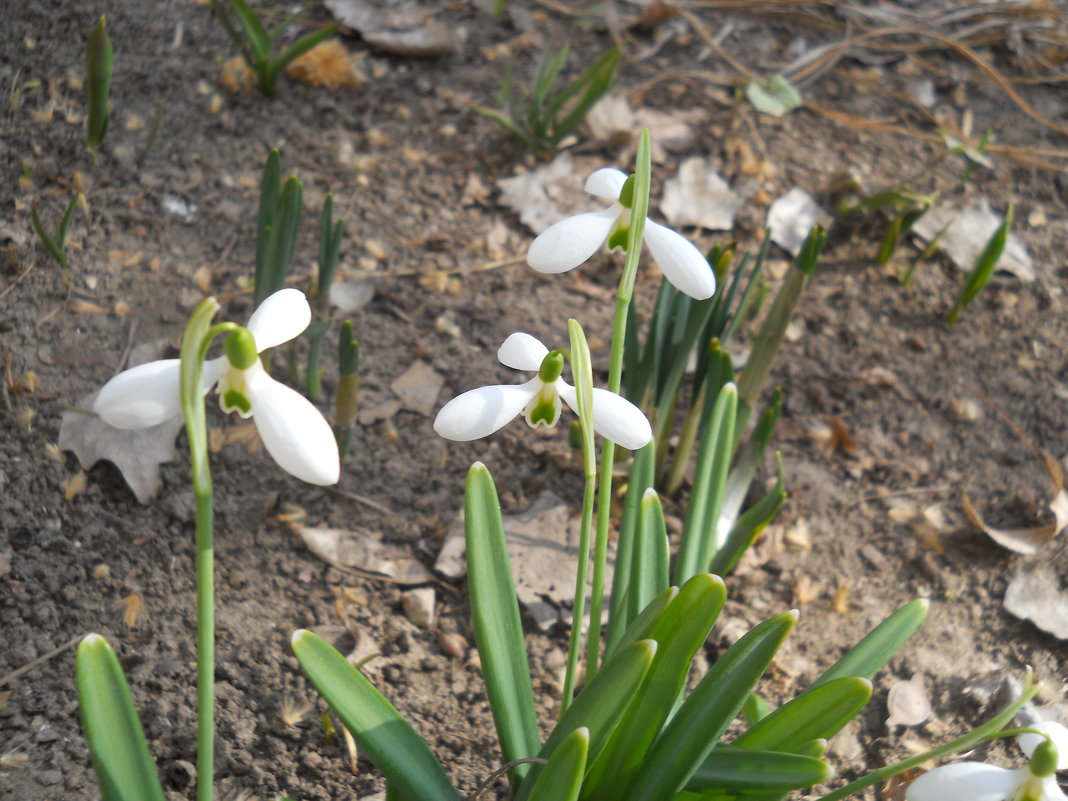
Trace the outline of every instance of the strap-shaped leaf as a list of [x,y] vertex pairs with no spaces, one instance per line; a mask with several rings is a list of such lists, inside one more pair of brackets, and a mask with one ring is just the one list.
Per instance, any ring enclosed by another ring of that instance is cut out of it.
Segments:
[[425,742],[377,688],[339,653],[322,639],[310,631],[297,630],[292,637],[292,647],[304,673],[352,734],[361,752],[369,758],[406,801],[455,801],[458,797],[439,763]]
[[76,682],[83,723],[100,789],[105,801],[166,801],[150,754],[129,688],[115,653],[100,634],[88,634],[76,650]]
[[[541,746],[524,638],[498,497],[491,475],[485,465],[476,462],[468,472],[465,496],[465,523],[470,597],[475,637],[494,720],[505,762],[536,756]],[[521,779],[530,769],[529,763],[515,767],[515,775]]]
[[[94,154],[103,140],[108,127],[109,117],[108,103],[112,73],[113,47],[107,33],[105,16],[101,16],[89,36],[87,50],[87,80],[88,96],[87,149]],[[61,247],[65,237],[59,236]]]
[[718,744],[686,784],[686,790],[693,792],[714,789],[735,792],[786,791],[802,788],[828,781],[834,774],[833,768],[818,758],[781,752],[757,751]]
[[680,583],[708,569],[714,552],[716,528],[725,493],[729,469],[734,449],[735,422],[738,404],[738,392],[733,384],[728,383],[720,389],[709,418],[702,422],[703,435],[699,451],[693,492],[688,506],[676,568],[675,581]]
[[[653,640],[641,640],[622,649],[606,662],[593,679],[575,699],[547,739],[538,756],[544,759],[551,759],[557,748],[561,746],[566,734],[582,726],[589,732],[588,761],[592,762],[599,755],[621,718],[652,662],[658,646]],[[515,801],[527,801],[542,768],[535,763],[515,797]]]
[[539,776],[532,792],[531,801],[577,801],[582,785],[587,759],[590,736],[587,728],[578,728],[570,733],[553,753],[544,769]]
[[650,488],[645,491],[640,504],[628,599],[628,617],[633,620],[658,595],[669,586],[669,546],[665,520],[659,497],[654,489]]
[[229,0],[236,17],[255,58],[255,63],[248,65],[259,70],[264,64],[269,53],[270,42],[269,37],[258,16],[244,0]]
[[[722,546],[716,549],[709,568],[710,572],[720,575],[725,575],[730,572],[767,525],[776,517],[787,496],[783,483],[783,468],[781,454],[777,454],[778,474],[776,484],[763,498],[739,517],[732,527]],[[717,536],[719,524],[717,522]]]
[[656,444],[654,440],[635,453],[625,497],[618,539],[611,597],[609,622],[606,637],[606,658],[610,656],[618,645],[622,636],[634,618],[629,613],[628,596],[640,504],[646,488],[653,487]]
[[814,682],[812,686],[816,687],[837,678],[848,676],[870,678],[881,669],[923,622],[929,609],[929,601],[925,599],[916,599],[897,610],[876,627]]
[[648,751],[683,690],[693,656],[704,642],[726,599],[726,590],[721,578],[707,574],[699,574],[686,583],[675,598],[650,622],[647,638],[657,641],[658,649],[652,664],[624,717],[610,739],[609,743],[591,768],[583,797],[607,801],[623,798],[640,798],[629,793],[632,780],[642,767]]
[[271,232],[275,223],[281,189],[281,163],[279,150],[275,148],[270,151],[262,174],[257,219],[257,236],[255,262],[254,306],[258,306],[268,295]]
[[685,788],[693,775],[709,756],[723,732],[739,712],[743,703],[765,671],[799,616],[795,610],[775,617],[754,627],[721,656],[682,705],[644,759],[642,768],[628,788],[628,797],[648,801],[669,801]]
[[818,739],[828,739],[835,734],[865,706],[872,693],[872,685],[868,679],[856,677],[842,677],[811,689],[765,716],[734,742],[736,746],[760,750],[794,751],[810,741]]

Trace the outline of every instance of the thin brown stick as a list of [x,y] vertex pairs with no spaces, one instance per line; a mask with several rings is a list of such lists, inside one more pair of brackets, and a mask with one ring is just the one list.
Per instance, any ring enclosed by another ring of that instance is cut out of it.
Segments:
[[0,678],[0,687],[12,681],[37,666],[53,658],[81,641],[87,635],[83,634],[79,634],[66,643],[56,648],[44,655]]

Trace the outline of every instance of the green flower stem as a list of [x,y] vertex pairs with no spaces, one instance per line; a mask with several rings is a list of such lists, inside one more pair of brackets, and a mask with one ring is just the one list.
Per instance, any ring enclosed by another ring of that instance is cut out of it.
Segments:
[[217,334],[238,329],[234,323],[225,323],[209,328],[210,322],[220,307],[215,298],[206,298],[195,310],[185,330],[180,361],[180,394],[189,443],[196,514],[197,674],[198,715],[197,734],[197,801],[212,801],[214,768],[214,562],[213,539],[213,488],[210,471],[204,394],[201,388],[203,363],[212,340]]
[[[617,292],[607,390],[618,393],[621,383],[627,320],[635,283],[649,201],[651,164],[649,130],[644,128],[638,139],[632,203],[627,241],[626,259]],[[587,647],[586,682],[592,680],[598,669],[607,548],[611,507],[615,444],[605,441],[602,448],[597,515],[597,523],[590,614],[590,626]],[[581,626],[581,620],[576,618],[577,625]]]
[[966,751],[987,740],[1011,734],[1021,730],[1006,732],[999,731],[1010,721],[1019,709],[1037,693],[1037,688],[1032,686],[1032,671],[1028,666],[1023,690],[1018,698],[1009,704],[996,716],[978,728],[950,742],[931,750],[876,770],[825,795],[820,797],[819,801],[836,801],[850,796],[869,786],[885,780],[924,763],[951,754]]

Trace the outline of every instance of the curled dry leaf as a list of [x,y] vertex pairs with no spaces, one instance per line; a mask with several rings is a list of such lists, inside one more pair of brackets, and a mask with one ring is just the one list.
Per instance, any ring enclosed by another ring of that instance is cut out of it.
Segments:
[[1040,450],[1040,455],[1049,478],[1053,497],[1049,505],[1054,517],[1054,521],[1046,525],[1028,528],[1002,529],[987,525],[966,492],[962,493],[961,502],[965,514],[972,523],[1004,548],[1023,555],[1034,555],[1068,525],[1068,492],[1065,488],[1065,478],[1063,469],[1054,457],[1044,450]]
[[826,229],[833,219],[818,205],[813,197],[800,187],[794,187],[771,204],[767,215],[766,226],[771,229],[771,238],[774,243],[794,256],[798,254],[804,241],[812,227],[818,222]]
[[[1003,221],[1003,217],[992,210],[986,197],[979,199],[962,208],[951,206],[938,206],[925,213],[916,222],[911,231],[928,243],[945,227],[938,245],[957,266],[964,270],[971,270],[988,240]],[[1033,262],[1021,240],[1011,232],[997,267],[998,272],[1008,272],[1025,282],[1035,281],[1035,271]]]

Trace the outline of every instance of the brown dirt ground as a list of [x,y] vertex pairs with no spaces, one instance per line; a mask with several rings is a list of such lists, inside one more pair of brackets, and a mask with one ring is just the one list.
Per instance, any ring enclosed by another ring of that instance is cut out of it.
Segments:
[[[535,275],[520,262],[489,270],[486,234],[498,219],[510,226],[517,256],[530,236],[493,198],[463,206],[457,201],[472,174],[489,187],[527,157],[465,101],[491,102],[502,69],[493,49],[514,46],[528,68],[537,52],[510,23],[458,2],[438,14],[467,38],[456,54],[425,60],[367,54],[367,87],[333,93],[283,82],[278,100],[224,93],[213,110],[219,61],[232,53],[203,3],[47,0],[9,8],[0,31],[0,87],[40,81],[0,118],[0,219],[5,250],[0,289],[0,345],[14,378],[35,373],[34,391],[10,392],[0,415],[0,678],[90,630],[105,633],[122,657],[168,792],[176,799],[193,797],[188,764],[194,761],[193,526],[186,458],[163,467],[163,491],[146,507],[138,504],[110,464],[97,464],[80,493],[64,497],[78,461],[55,451],[62,411],[111,377],[133,343],[177,339],[206,267],[229,320],[246,318],[258,173],[271,145],[306,184],[307,212],[294,273],[307,277],[314,259],[314,220],[326,191],[334,191],[349,219],[342,259],[348,271],[372,270],[377,295],[354,319],[363,352],[363,405],[371,410],[391,398],[390,383],[419,357],[448,379],[439,402],[473,386],[512,379],[492,359],[497,345],[514,329],[558,342],[572,314],[603,341],[608,338],[609,304],[601,302],[619,264],[606,256],[564,278]],[[785,414],[775,441],[784,454],[791,497],[778,522],[779,534],[807,524],[811,547],[762,546],[760,559],[728,582],[733,599],[709,646],[713,653],[731,630],[799,604],[802,620],[763,687],[773,700],[795,692],[873,624],[914,596],[933,600],[928,623],[878,677],[870,710],[831,749],[838,772],[848,776],[959,732],[985,709],[966,689],[994,672],[1019,675],[1027,664],[1049,683],[1043,700],[1061,701],[1068,672],[1063,644],[1002,608],[1006,584],[1022,565],[1041,559],[1068,578],[1062,538],[1031,560],[1005,552],[967,524],[958,505],[965,489],[997,525],[1027,525],[1047,518],[1044,478],[1027,446],[997,413],[999,408],[1060,462],[1066,455],[1065,185],[1061,174],[1000,159],[959,191],[960,162],[927,141],[843,128],[806,109],[778,121],[714,99],[725,92],[675,70],[728,67],[683,25],[657,55],[624,65],[622,82],[658,108],[705,108],[706,117],[690,150],[657,167],[653,197],[684,155],[708,154],[730,181],[745,179],[731,139],[743,139],[776,168],[761,184],[770,198],[795,185],[822,193],[847,169],[878,189],[905,180],[912,188],[988,196],[997,209],[1018,204],[1018,230],[1036,259],[1035,283],[999,277],[952,330],[942,323],[961,279],[958,270],[937,260],[922,268],[909,289],[872,265],[878,231],[837,226],[772,377],[785,391]],[[465,468],[480,458],[495,472],[505,513],[523,511],[547,487],[578,506],[578,469],[556,470],[553,452],[517,423],[488,440],[459,446],[436,438],[428,416],[405,410],[362,427],[338,489],[311,488],[285,476],[262,454],[231,444],[214,457],[217,486],[219,792],[316,799],[362,798],[382,787],[369,764],[351,773],[342,745],[323,745],[316,699],[287,649],[291,630],[316,625],[344,635],[334,591],[351,587],[346,636],[383,655],[375,664],[381,686],[429,740],[462,793],[470,793],[500,762],[478,668],[441,652],[439,631],[471,636],[464,586],[438,582],[439,629],[423,631],[404,618],[397,585],[342,572],[319,561],[275,515],[288,502],[306,509],[313,521],[374,531],[430,564],[459,508]],[[26,762],[0,773],[0,797],[81,801],[98,797],[78,719],[70,650],[12,680],[0,720],[0,754],[22,753]],[[951,113],[973,108],[976,131],[992,125],[1000,142],[1056,147],[1060,141],[946,53],[934,53],[940,96]],[[897,99],[899,59],[880,69],[846,58],[806,89],[806,98],[872,119],[931,128]],[[80,89],[86,33],[103,12],[116,47],[112,130],[98,160],[83,152]],[[706,26],[735,25],[728,48],[768,74],[796,36],[825,41],[803,18],[697,8]],[[47,220],[60,214],[78,173],[91,209],[73,223],[70,273],[62,273],[33,241],[28,205],[37,200]],[[926,674],[935,714],[926,727],[886,729],[887,687],[917,672]],[[894,494],[922,504],[943,503],[949,525],[938,553],[886,514]],[[536,30],[581,52],[606,47],[605,33],[585,33],[561,10],[531,6]],[[528,633],[534,677],[550,720],[561,636]],[[855,449],[826,453],[807,434],[829,415],[853,434]],[[134,162],[146,130],[126,130],[132,114],[149,121],[158,101],[164,106],[161,132],[140,169]],[[745,203],[733,235],[750,248],[757,241],[765,210],[756,199]],[[1019,86],[1037,109],[1065,119],[1057,87]],[[290,698],[316,704],[302,724],[287,727],[278,712]],[[124,625],[121,601],[134,592],[142,597],[146,615],[134,629]],[[189,225],[160,209],[167,194],[198,206]],[[981,419],[966,421],[954,411],[964,398],[979,402]],[[346,141],[365,159],[340,167],[337,154]],[[647,304],[659,279],[649,269],[638,284]],[[993,45],[986,52],[1010,70],[1013,56]],[[583,143],[611,164],[615,151]],[[451,287],[430,274],[454,269]]]

